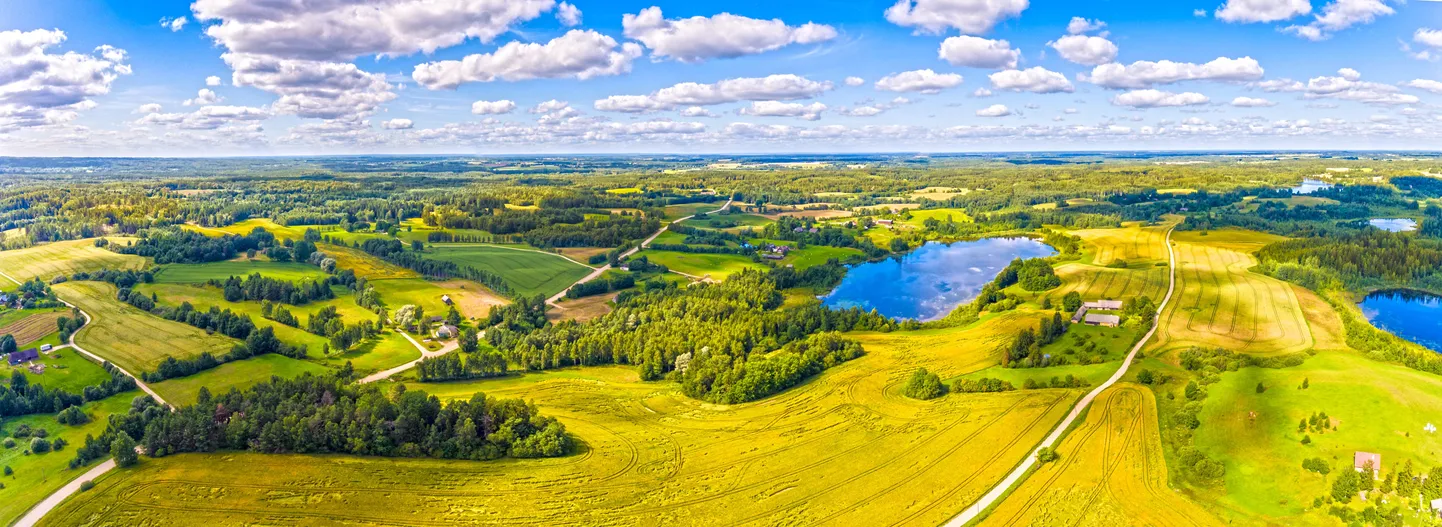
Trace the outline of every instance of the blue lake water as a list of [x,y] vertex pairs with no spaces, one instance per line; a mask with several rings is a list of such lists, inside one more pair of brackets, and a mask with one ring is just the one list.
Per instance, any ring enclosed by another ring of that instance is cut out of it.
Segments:
[[1302,183],[1291,189],[1294,194],[1310,194],[1318,190],[1329,189],[1336,186],[1321,180],[1311,179],[1305,179]]
[[991,238],[980,240],[945,244],[930,242],[907,254],[882,261],[865,263],[851,267],[839,285],[821,300],[825,305],[841,309],[856,307],[869,311],[873,309],[886,316],[899,319],[934,320],[946,316],[957,306],[975,298],[982,288],[1013,260],[1052,256],[1057,253],[1049,246],[1030,238]]
[[1417,224],[1415,220],[1407,218],[1393,218],[1391,219],[1373,219],[1369,220],[1369,224],[1379,229],[1390,232],[1408,232],[1416,230]]
[[1390,291],[1379,291],[1369,294],[1360,304],[1363,314],[1373,325],[1432,350],[1442,352],[1442,297],[1417,291],[1394,290]]

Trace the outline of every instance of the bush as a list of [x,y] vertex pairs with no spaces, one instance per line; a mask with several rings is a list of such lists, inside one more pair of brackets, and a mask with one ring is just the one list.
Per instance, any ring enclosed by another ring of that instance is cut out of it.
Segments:
[[90,490],[95,486],[93,480],[86,480],[80,484],[79,490],[83,492]]
[[13,448],[17,442],[12,438],[5,438],[3,444],[5,448]]
[[1058,460],[1060,456],[1052,447],[1042,447],[1037,451],[1036,458],[1041,463],[1049,463]]
[[913,374],[903,390],[903,395],[914,399],[927,400],[936,398],[945,394],[945,388],[937,374],[928,371],[924,368],[920,368]]
[[29,450],[37,454],[49,452],[51,449],[51,443],[43,437],[35,437],[31,441]]
[[63,410],[57,414],[57,421],[62,424],[73,426],[77,426],[90,422],[89,417],[78,407],[73,406]]
[[29,437],[32,433],[31,427],[26,424],[20,424],[11,435],[16,439]]
[[1330,467],[1322,458],[1311,458],[1303,461],[1301,466],[1305,469],[1323,475],[1327,475],[1330,471]]

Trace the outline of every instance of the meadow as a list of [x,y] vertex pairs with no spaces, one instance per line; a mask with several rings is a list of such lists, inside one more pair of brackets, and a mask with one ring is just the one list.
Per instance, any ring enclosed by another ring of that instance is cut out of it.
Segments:
[[270,278],[287,281],[320,280],[329,276],[318,267],[306,263],[288,262],[283,263],[260,260],[247,260],[243,258],[235,260],[197,264],[171,264],[163,266],[153,274],[156,283],[203,283],[209,280],[224,280],[232,276],[242,277],[257,273]]
[[[331,370],[312,361],[295,359],[273,354],[268,354],[242,360],[229,362],[212,369],[189,376],[171,379],[149,385],[172,405],[185,405],[194,404],[202,386],[214,394],[224,393],[233,388],[242,389],[263,382],[268,382],[272,377],[293,378],[307,373],[324,374]],[[420,357],[417,351],[414,356]]]
[[53,285],[53,290],[61,298],[77,306],[92,317],[92,321],[77,332],[74,339],[81,347],[137,375],[141,372],[152,371],[167,357],[182,359],[194,357],[208,351],[218,356],[228,352],[237,341],[226,337],[208,334],[204,331],[182,323],[165,320],[114,299],[117,289],[111,284],[99,282],[72,282]]
[[414,271],[385,262],[358,249],[322,243],[317,248],[329,257],[337,260],[337,268],[352,270],[358,277],[370,280],[401,278],[418,278],[420,275]]
[[7,380],[14,371],[19,371],[26,376],[30,384],[37,384],[52,389],[61,389],[79,395],[85,387],[99,384],[109,380],[111,376],[103,367],[75,351],[67,348],[55,350],[47,354],[43,353],[35,362],[47,366],[42,374],[33,373],[25,364],[13,367],[4,362],[0,362],[0,367],[6,370],[3,374]]
[[647,250],[639,254],[647,257],[651,262],[664,265],[671,270],[697,277],[708,277],[714,280],[724,280],[731,275],[747,269],[767,269],[764,265],[754,262],[748,257],[732,254],[684,253],[680,252]]
[[1137,384],[1121,383],[1110,388],[1097,397],[1088,411],[1085,422],[1069,433],[1056,448],[1060,460],[1040,466],[978,525],[1063,525],[1110,526],[1121,525],[1218,526],[1223,525],[1203,508],[1169,487],[1160,439],[1155,432],[1159,424],[1156,405],[1151,391]]
[[973,219],[961,209],[951,208],[945,208],[941,209],[919,209],[909,211],[910,219],[900,222],[917,228],[922,228],[926,220],[933,219],[945,223],[949,220],[959,223],[969,223]]
[[419,306],[430,315],[445,315],[449,309],[441,300],[442,295],[449,295],[457,310],[466,318],[485,318],[493,306],[509,304],[507,299],[496,294],[481,284],[467,280],[430,281],[417,278],[409,279],[391,279],[377,280],[370,282],[390,310],[396,309],[403,305],[412,304]]
[[128,411],[133,398],[140,391],[131,391],[111,396],[103,400],[84,404],[81,408],[90,418],[90,422],[77,426],[59,424],[52,414],[36,414],[6,419],[4,429],[7,438],[19,425],[28,425],[33,429],[44,428],[48,433],[50,442],[62,437],[69,445],[62,450],[39,454],[26,454],[29,439],[18,439],[14,448],[0,448],[0,466],[8,466],[14,473],[0,479],[4,486],[0,493],[6,498],[0,501],[0,522],[8,525],[16,521],[30,508],[83,472],[84,469],[70,470],[68,464],[74,456],[74,448],[83,445],[87,435],[99,436],[106,428],[109,415]]
[[[47,281],[56,276],[107,269],[141,269],[147,265],[147,258],[118,254],[103,248],[94,247],[95,238],[48,243],[27,248],[0,252],[0,269],[15,280],[26,281],[36,277]],[[126,238],[107,238],[114,243],[125,243]]]
[[549,296],[565,289],[576,281],[590,273],[591,269],[561,256],[537,251],[476,244],[438,244],[427,247],[426,258],[453,262],[459,265],[500,274],[516,293],[526,296],[542,295]]

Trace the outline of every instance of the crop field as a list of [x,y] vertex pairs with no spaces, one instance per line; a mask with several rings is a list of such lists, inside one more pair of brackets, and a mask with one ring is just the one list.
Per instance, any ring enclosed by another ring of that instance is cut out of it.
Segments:
[[[259,356],[232,362],[189,376],[171,379],[158,383],[151,384],[151,388],[173,405],[185,405],[194,404],[203,386],[214,394],[227,393],[231,388],[242,389],[263,382],[268,382],[272,376],[291,378],[307,373],[324,374],[330,370],[311,361],[299,360],[273,354]],[[419,352],[415,352],[415,358],[419,358]]]
[[83,469],[70,470],[67,463],[74,458],[74,448],[84,445],[86,435],[100,436],[106,428],[109,415],[128,411],[132,398],[142,392],[132,391],[114,395],[104,400],[86,403],[81,408],[91,419],[85,425],[73,426],[59,424],[52,414],[34,414],[6,419],[6,430],[11,431],[23,423],[34,429],[44,428],[48,433],[51,441],[61,437],[71,445],[62,450],[39,454],[27,454],[28,439],[18,440],[15,448],[0,448],[0,465],[7,466],[13,470],[13,475],[3,477],[4,489],[0,491],[6,498],[0,501],[0,523],[11,525],[30,508],[83,472]]
[[574,282],[590,273],[591,269],[558,255],[534,251],[484,245],[466,244],[447,244],[433,246],[427,249],[426,258],[454,262],[459,265],[500,274],[517,293],[527,296],[540,295],[549,296],[563,290]]
[[81,394],[84,387],[98,384],[110,380],[110,375],[97,363],[93,362],[79,353],[67,348],[55,350],[48,354],[42,353],[37,362],[46,366],[44,372],[37,375],[24,365],[12,367],[5,363],[0,368],[6,368],[3,374],[7,380],[13,371],[19,371],[27,377],[30,384],[37,384],[53,389],[62,389],[75,394]]
[[[1442,424],[1442,378],[1391,364],[1371,361],[1353,352],[1322,351],[1299,366],[1282,369],[1249,368],[1223,374],[1220,382],[1212,385],[1199,417],[1204,424],[1194,433],[1196,447],[1227,465],[1223,488],[1208,496],[1244,521],[1284,524],[1310,506],[1313,499],[1330,491],[1330,480],[1300,467],[1303,459],[1320,458],[1331,464],[1332,473],[1350,469],[1354,451],[1378,452],[1388,472],[1409,458],[1418,466],[1433,467],[1442,456],[1442,435],[1422,430],[1427,423]],[[1298,432],[1298,423],[1316,412],[1325,412],[1335,425],[1326,433]],[[1254,388],[1260,382],[1267,389],[1259,395]],[[1305,434],[1312,438],[1308,446],[1299,442]],[[1309,387],[1301,390],[1304,379]]]
[[992,347],[973,344],[1001,342],[1012,328],[1008,318],[1001,324],[909,333],[862,334],[868,355],[831,369],[803,385],[756,403],[726,406],[703,403],[682,396],[672,384],[640,382],[633,367],[570,368],[484,381],[409,385],[446,399],[467,398],[479,390],[493,396],[524,397],[564,422],[583,447],[567,458],[481,462],[225,453],[147,458],[134,468],[116,471],[48,516],[43,525],[155,523],[197,523],[220,527],[272,523],[539,525],[771,525],[852,524],[932,526],[945,521],[1001,478],[1066,412],[1079,390],[1042,390],[970,395],[954,394],[929,402],[901,397],[899,388],[915,366],[924,365],[955,375],[996,363]]
[[1259,354],[1301,351],[1313,347],[1314,339],[1296,290],[1291,284],[1248,271],[1258,262],[1245,248],[1255,246],[1242,235],[1234,232],[1227,236],[1198,237],[1201,243],[1179,240],[1176,245],[1178,265],[1177,295],[1169,308],[1166,322],[1158,333],[1158,344],[1165,347],[1196,346],[1211,346]]
[[226,235],[243,236],[250,234],[256,227],[260,227],[272,233],[279,239],[299,240],[303,238],[306,226],[289,227],[278,224],[267,218],[253,218],[222,227],[208,227],[191,224],[187,224],[183,228],[211,236],[217,237]]
[[1094,401],[1083,424],[1068,434],[1058,446],[1059,460],[1042,466],[1026,478],[980,525],[1154,526],[1194,526],[1223,525],[1202,507],[1169,488],[1160,438],[1157,434],[1158,420],[1156,405],[1150,390],[1135,384],[1123,383],[1109,388]]
[[675,219],[692,215],[702,212],[708,212],[716,210],[720,208],[725,204],[725,200],[723,199],[713,203],[691,203],[667,206],[664,210],[667,218],[671,219]]
[[697,228],[717,229],[712,225],[712,221],[721,221],[729,223],[736,223],[735,227],[720,228],[721,230],[736,231],[748,227],[758,229],[772,223],[772,219],[756,214],[713,214],[704,219],[699,218],[687,220],[681,223],[682,225]]
[[219,335],[208,335],[204,331],[182,323],[162,319],[114,299],[117,289],[111,284],[99,282],[66,282],[52,287],[59,297],[77,306],[93,317],[92,321],[76,333],[75,340],[81,347],[112,362],[137,375],[144,371],[153,371],[167,356],[182,359],[197,356],[206,351],[219,355],[229,351],[236,341]]
[[429,315],[445,315],[448,309],[441,299],[441,295],[449,295],[457,309],[466,318],[482,318],[487,316],[493,306],[509,304],[509,301],[476,282],[465,280],[429,281],[417,278],[412,279],[396,279],[376,280],[371,283],[388,307],[393,311],[403,305],[412,304],[419,306]]
[[646,250],[640,253],[654,263],[662,264],[675,271],[698,277],[709,277],[715,280],[723,280],[733,274],[738,273],[746,269],[766,269],[764,265],[752,261],[748,257],[732,254],[683,253],[679,252]]
[[398,278],[418,278],[419,274],[411,270],[391,264],[357,249],[322,243],[318,245],[318,249],[337,261],[337,268],[342,269],[351,269],[358,277],[372,280]]
[[972,221],[971,217],[961,209],[949,208],[951,209],[938,209],[914,210],[910,211],[911,219],[901,222],[914,227],[921,228],[924,224],[925,220],[932,219],[945,223],[949,218],[953,221],[960,223],[967,223]]
[[23,348],[29,344],[40,340],[49,335],[58,331],[57,320],[62,317],[69,315],[68,311],[56,310],[25,310],[33,313],[12,322],[0,324],[0,335],[13,335],[17,345]]
[[155,274],[155,283],[203,283],[211,279],[224,280],[232,276],[242,277],[257,273],[270,278],[287,281],[320,280],[329,276],[318,267],[304,263],[290,262],[251,261],[243,259],[197,264],[169,264],[161,267]]
[[[1144,295],[1158,302],[1165,295],[1168,279],[1168,268],[1163,265],[1167,260],[1165,241],[1167,227],[1163,225],[1147,227],[1134,223],[1118,229],[1090,229],[1071,232],[1083,239],[1086,245],[1084,252],[1091,254],[1093,263],[1070,262],[1057,266],[1056,272],[1063,279],[1064,285],[1051,293],[1054,302],[1072,290],[1080,293],[1084,300],[1105,299],[1127,300]],[[1103,267],[1116,260],[1124,260],[1129,264],[1126,268]]]
[[547,318],[554,323],[564,320],[573,320],[584,322],[597,318],[610,312],[612,307],[608,303],[615,299],[619,292],[615,292],[602,295],[596,295],[574,299],[562,299],[559,303],[548,310],[546,314]]
[[[59,275],[69,275],[83,271],[87,272],[103,269],[139,269],[147,266],[147,260],[143,257],[117,254],[107,249],[94,247],[95,239],[84,239],[49,243],[18,250],[0,251],[0,270],[17,280],[25,281],[36,277],[47,280]],[[125,243],[126,238],[108,238],[115,243]]]

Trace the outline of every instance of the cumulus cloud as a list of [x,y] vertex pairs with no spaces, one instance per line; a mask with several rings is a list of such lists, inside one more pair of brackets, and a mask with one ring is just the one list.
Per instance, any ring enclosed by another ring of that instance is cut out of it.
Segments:
[[382,128],[389,130],[403,130],[412,129],[414,125],[412,120],[403,118],[397,118],[384,121],[381,124]]
[[867,102],[863,103],[859,103],[855,106],[850,108],[842,108],[838,110],[840,114],[856,117],[870,117],[875,116],[897,107],[913,102],[908,98],[899,96],[888,102],[880,103]]
[[208,76],[205,80],[205,85],[213,87],[221,85],[221,78],[217,76]]
[[200,89],[195,98],[186,100],[183,103],[184,106],[198,106],[213,105],[224,100],[213,91],[208,89]]
[[572,27],[580,25],[582,21],[582,14],[579,8],[567,2],[561,2],[557,5],[556,12],[556,18],[564,25],[568,27]]
[[151,103],[149,104],[145,104],[140,106],[132,113],[141,114],[157,113],[162,111],[162,105],[155,103]]
[[167,113],[151,112],[136,121],[137,125],[153,125],[186,130],[215,130],[245,122],[261,121],[272,116],[265,109],[245,106],[221,106],[213,105],[202,107],[190,113]]
[[955,28],[966,34],[981,34],[989,31],[1002,20],[1018,16],[1029,6],[1029,0],[900,0],[884,12],[886,19],[894,24],[905,27],[915,27],[918,32],[933,34],[942,34],[949,28]]
[[681,115],[687,117],[715,117],[715,115],[709,110],[703,107],[697,106],[692,106],[682,109],[680,112]]
[[1047,43],[1064,59],[1074,63],[1093,66],[1109,63],[1114,60],[1118,52],[1118,47],[1112,42],[1104,37],[1073,34],[1059,38],[1055,41]]
[[1334,0],[1323,8],[1322,12],[1314,16],[1314,21],[1306,25],[1287,26],[1284,30],[1306,39],[1314,41],[1325,40],[1334,33],[1356,25],[1369,24],[1378,17],[1394,14],[1395,10],[1387,4],[1387,0]]
[[1007,40],[992,40],[971,36],[964,35],[950,37],[944,40],[939,49],[938,56],[953,65],[979,68],[1002,69],[1011,69],[1017,66],[1020,51],[1012,48]]
[[866,81],[863,78],[854,76],[849,76],[844,79],[845,85],[854,87],[864,85]]
[[1273,22],[1290,19],[1298,16],[1308,14],[1313,10],[1309,0],[1228,0],[1222,7],[1215,12],[1216,18],[1229,22],[1240,23]]
[[1442,30],[1426,28],[1418,28],[1413,35],[1413,41],[1419,44],[1434,48],[1442,49]]
[[1138,61],[1128,65],[1114,63],[1099,65],[1088,75],[1083,75],[1083,80],[1108,88],[1119,89],[1138,89],[1184,81],[1204,80],[1211,81],[1250,81],[1260,79],[1265,72],[1257,61],[1248,56],[1236,59],[1221,57],[1204,64],[1182,63],[1165,60],[1155,62],[1147,61]]
[[189,19],[185,16],[182,16],[174,18],[165,17],[160,19],[160,25],[168,29],[173,32],[178,32],[182,30],[189,21]]
[[817,82],[792,74],[778,74],[765,77],[728,79],[709,84],[691,82],[681,83],[659,90],[648,95],[617,95],[595,101],[594,106],[597,110],[630,113],[641,113],[672,109],[683,106],[704,106],[743,101],[776,101],[806,99],[819,95],[833,88],[832,82]]
[[417,65],[411,77],[428,89],[453,89],[466,82],[518,81],[542,78],[575,78],[584,80],[595,77],[619,75],[630,71],[632,60],[642,54],[641,47],[633,43],[620,45],[611,37],[589,30],[573,30],[545,44],[510,42],[491,53],[470,55],[460,60],[439,61]]
[[1241,96],[1232,99],[1231,105],[1235,107],[1267,107],[1274,106],[1278,103],[1262,98],[1256,98]]
[[992,91],[984,87],[980,87],[973,91],[972,96],[979,98],[989,97],[993,95]]
[[1305,84],[1291,79],[1277,79],[1258,83],[1254,85],[1268,92],[1301,92],[1306,99],[1335,99],[1380,105],[1406,105],[1420,103],[1419,97],[1401,93],[1399,88],[1391,85],[1361,80],[1361,74],[1350,68],[1340,69],[1337,76],[1320,76],[1309,79]]
[[1106,23],[1099,20],[1091,20],[1081,17],[1073,17],[1068,24],[1067,29],[1068,34],[1077,35],[1106,28]]
[[473,114],[484,115],[491,115],[508,114],[515,110],[517,106],[512,100],[504,100],[490,101],[480,100],[473,102],[471,110]]
[[698,16],[681,19],[665,19],[660,7],[652,6],[637,13],[623,15],[623,32],[626,37],[639,41],[651,50],[653,57],[694,63],[717,58],[732,58],[772,51],[791,44],[812,44],[834,39],[839,34],[833,27],[809,22],[799,26],[789,26],[779,19],[763,20],[725,13],[709,17]]
[[1414,80],[1404,83],[1405,86],[1423,90],[1433,93],[1442,94],[1442,82],[1428,79],[1414,79]]
[[739,113],[743,115],[756,116],[785,117],[796,117],[806,120],[814,121],[819,119],[821,115],[827,108],[826,104],[818,103],[807,104],[772,101],[757,101],[752,103],[747,107],[740,108]]
[[308,118],[357,120],[372,113],[382,104],[396,97],[384,75],[365,72],[353,64],[303,60],[280,59],[266,56],[228,53],[221,57],[233,69],[232,84],[239,87],[253,87],[278,95],[278,99],[272,106],[278,113],[291,114]]
[[1002,117],[1012,115],[1013,112],[1006,106],[1001,104],[995,104],[986,108],[978,110],[975,112],[978,117]]
[[1073,92],[1074,88],[1064,75],[1038,66],[1024,70],[1010,70],[993,73],[989,77],[994,88],[1012,91],[1024,91],[1043,94],[1063,92]]
[[952,88],[963,83],[963,76],[956,74],[940,74],[930,69],[923,69],[904,72],[886,76],[875,83],[876,89],[897,92],[916,92],[932,94],[937,93],[944,89]]
[[126,62],[126,51],[106,45],[95,48],[92,55],[70,51],[58,54],[46,53],[50,49],[61,44],[68,38],[64,32],[57,30],[24,31],[0,31],[0,133],[22,128],[66,123],[78,117],[79,112],[93,108],[98,104],[91,98],[109,93],[111,86],[120,76],[131,74],[131,68]]
[[1207,104],[1210,100],[1204,95],[1193,92],[1175,93],[1151,89],[1127,91],[1114,97],[1112,101],[1114,105],[1136,108],[1177,107],[1184,106],[1190,106]]

